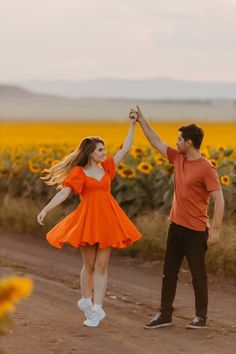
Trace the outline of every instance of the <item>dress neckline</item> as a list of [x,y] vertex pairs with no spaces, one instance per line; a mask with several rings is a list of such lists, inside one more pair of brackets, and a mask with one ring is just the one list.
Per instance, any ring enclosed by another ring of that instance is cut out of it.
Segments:
[[103,177],[102,175],[101,179],[98,179],[94,177],[86,175],[86,174],[83,168],[81,166],[81,169],[83,173],[85,176],[85,177],[94,179],[95,180],[99,183],[102,181],[106,173],[104,169],[105,168],[102,168],[104,172]]

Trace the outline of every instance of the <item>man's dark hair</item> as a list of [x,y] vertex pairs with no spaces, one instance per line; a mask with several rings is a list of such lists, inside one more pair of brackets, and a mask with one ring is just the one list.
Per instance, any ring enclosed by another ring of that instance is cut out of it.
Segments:
[[178,129],[182,134],[183,139],[186,141],[189,139],[192,141],[194,148],[199,149],[201,145],[204,135],[203,129],[194,124],[189,124],[191,125],[183,126]]

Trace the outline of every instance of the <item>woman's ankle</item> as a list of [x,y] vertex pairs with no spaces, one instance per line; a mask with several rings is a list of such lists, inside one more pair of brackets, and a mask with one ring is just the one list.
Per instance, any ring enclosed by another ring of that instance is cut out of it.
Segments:
[[102,310],[102,304],[97,304],[95,302],[93,308],[95,312],[98,312]]
[[92,304],[92,302],[91,297],[86,298],[82,296],[81,301],[84,305],[88,305]]

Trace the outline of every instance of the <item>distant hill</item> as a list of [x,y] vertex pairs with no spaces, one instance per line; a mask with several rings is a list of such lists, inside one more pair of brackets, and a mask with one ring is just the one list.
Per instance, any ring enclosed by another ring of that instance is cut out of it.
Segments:
[[0,120],[82,120],[123,120],[127,119],[129,109],[136,104],[140,104],[146,117],[163,121],[170,120],[199,120],[218,121],[223,120],[228,121],[232,121],[236,120],[236,101],[226,100],[207,100],[203,101],[191,100],[156,100],[97,98],[70,98],[53,95],[39,94],[34,93],[19,87],[2,85],[0,88]]
[[46,82],[42,81],[29,81],[16,83],[16,85],[30,90],[37,93],[57,95],[69,97],[86,98],[116,98],[135,99],[155,99],[187,100],[192,99],[197,100],[220,99],[236,99],[236,83],[192,81],[177,80],[166,78],[157,78],[155,79],[135,80],[101,79],[86,81],[50,81]]

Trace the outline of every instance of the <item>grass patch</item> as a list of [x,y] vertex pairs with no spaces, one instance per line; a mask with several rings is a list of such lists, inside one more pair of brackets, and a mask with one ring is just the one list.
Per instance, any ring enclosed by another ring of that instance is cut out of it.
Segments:
[[9,259],[0,258],[0,267],[9,267],[15,270],[22,271],[28,270],[27,269],[27,267],[21,264],[19,264],[13,261],[7,260]]
[[[0,223],[3,228],[14,231],[31,233],[35,236],[40,235],[45,235],[48,230],[68,214],[71,210],[75,208],[75,205],[68,205],[65,203],[52,210],[47,216],[45,226],[41,227],[37,222],[36,218],[43,205],[38,202],[31,200],[22,198],[14,199],[5,198],[0,208]],[[166,243],[166,239],[169,222],[166,215],[161,214],[155,210],[138,216],[134,221],[143,236],[141,240],[130,247],[119,251],[119,254],[152,261],[164,259]],[[207,268],[210,272],[222,275],[232,276],[236,278],[236,222],[229,219],[223,221],[221,233],[221,240],[217,245],[209,247],[207,254],[206,261]]]
[[23,232],[32,233],[35,235],[40,235],[44,234],[55,225],[58,221],[66,216],[70,211],[72,207],[65,207],[65,205],[61,205],[56,208],[49,213],[46,218],[44,226],[39,225],[37,221],[37,216],[40,211],[44,205],[41,203],[34,200],[23,198],[10,198],[6,195],[4,199],[3,197],[3,202],[0,207],[0,223],[2,228],[22,233]]
[[[140,257],[146,260],[163,260],[166,246],[166,240],[169,223],[166,215],[163,215],[157,212],[149,212],[149,213],[136,217],[135,224],[142,234],[143,238],[132,246],[119,252],[122,254],[136,257]],[[206,258],[206,262],[207,270],[215,274],[232,276],[236,278],[236,233],[236,223],[231,220],[223,221],[221,232],[221,238],[218,244],[209,247]],[[184,264],[187,264],[186,259]]]

